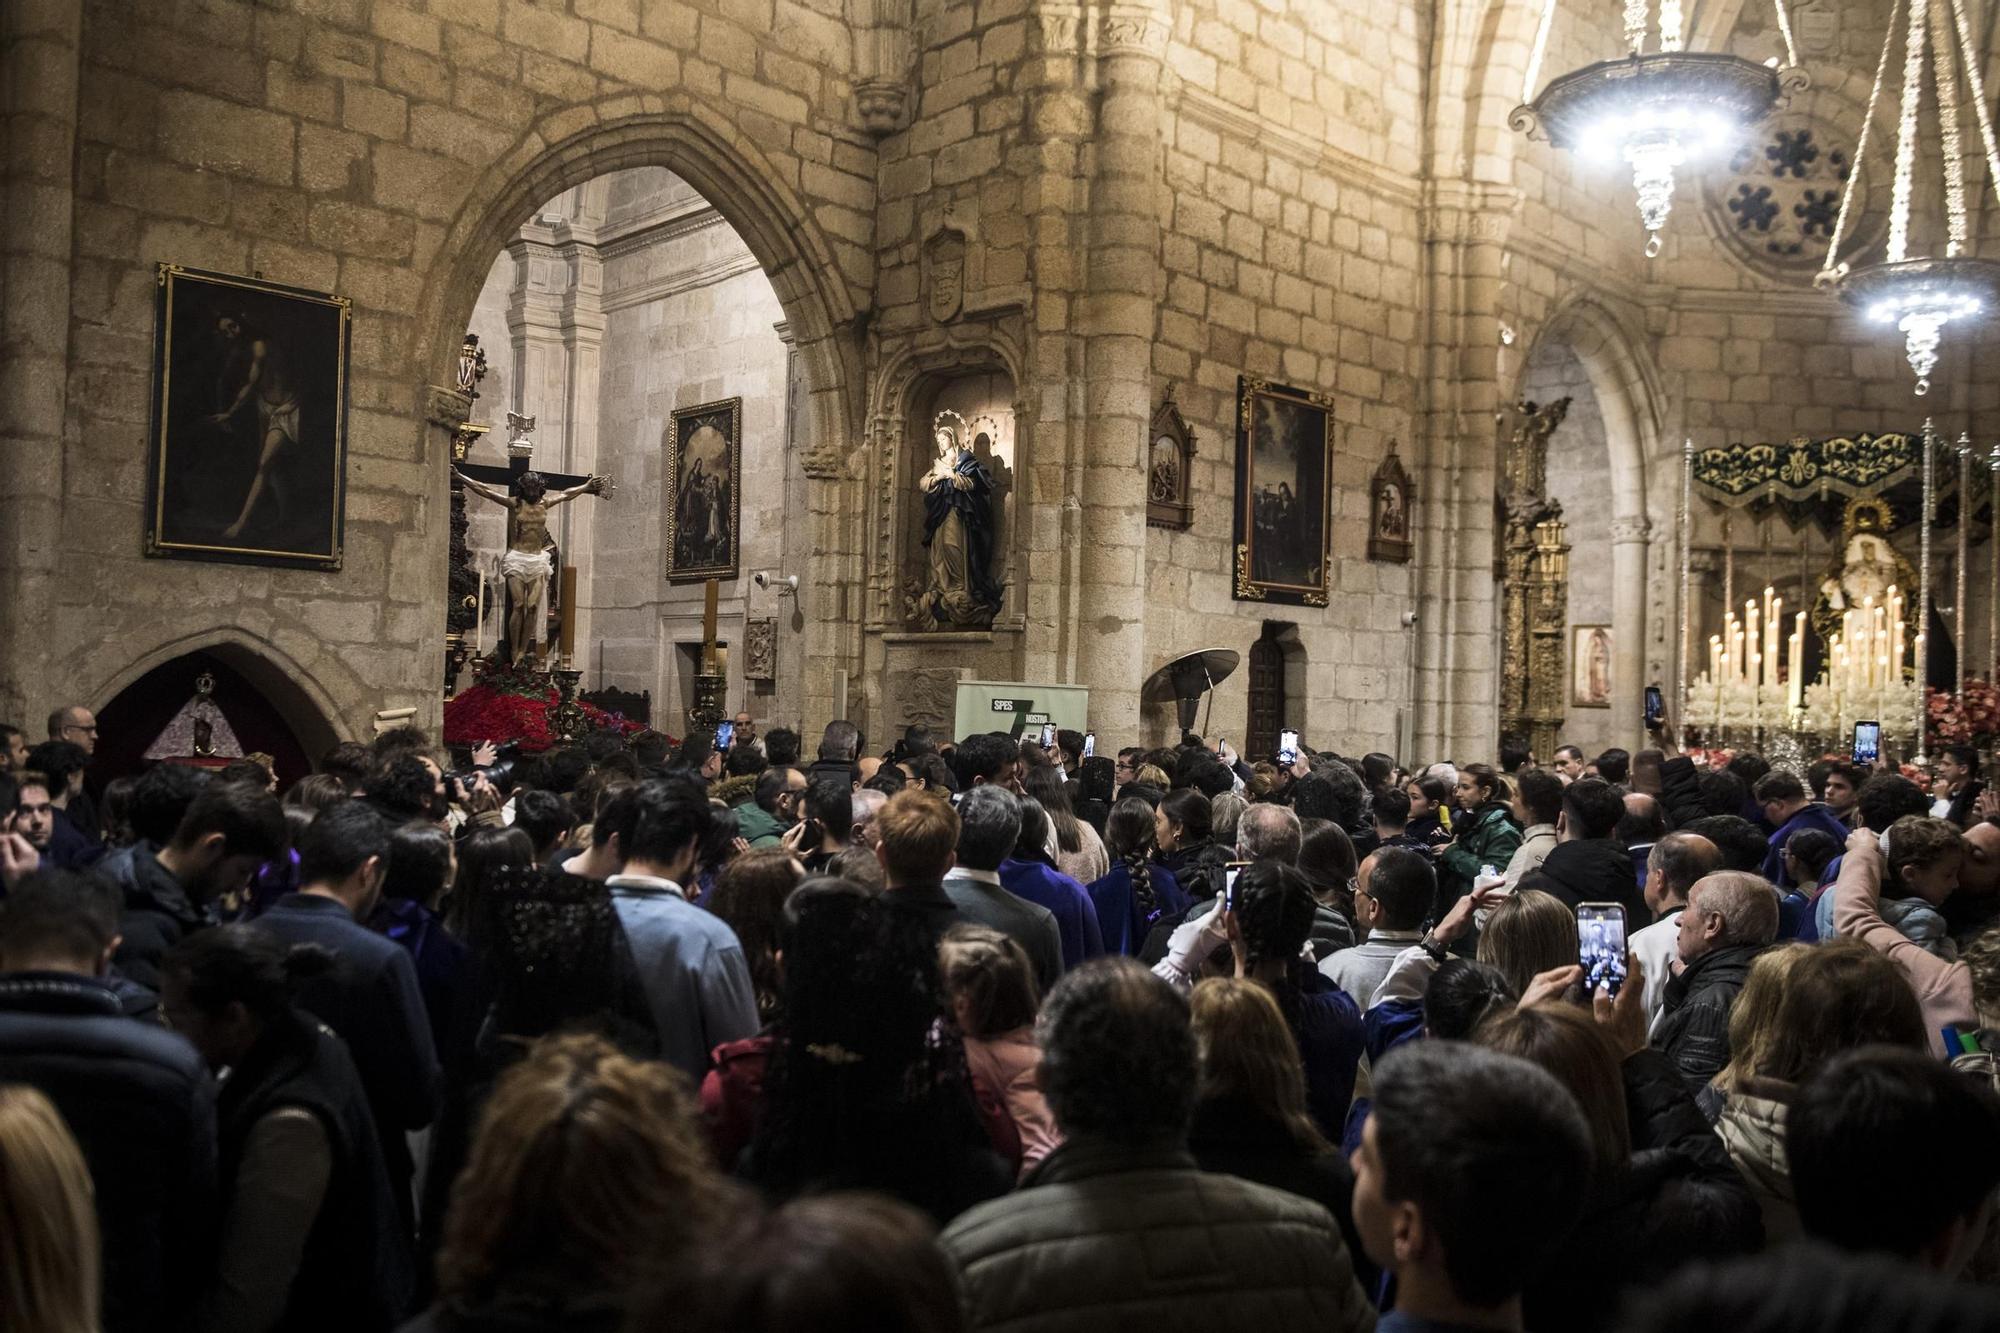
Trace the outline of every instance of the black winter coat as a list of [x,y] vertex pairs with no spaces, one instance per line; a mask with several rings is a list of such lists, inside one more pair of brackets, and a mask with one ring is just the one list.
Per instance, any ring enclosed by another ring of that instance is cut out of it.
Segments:
[[108,1333],[173,1328],[190,1309],[213,1264],[216,1180],[216,1116],[212,1080],[194,1049],[181,1037],[124,1015],[118,992],[95,979],[68,974],[23,972],[0,977],[0,1083],[23,1083],[37,1088],[55,1105],[77,1140],[94,1181],[105,1281],[104,1326]]
[[1649,924],[1652,917],[1635,873],[1631,854],[1623,845],[1612,839],[1578,839],[1557,844],[1538,867],[1524,875],[1519,884],[1521,890],[1537,889],[1557,897],[1574,911],[1583,902],[1614,902],[1624,906],[1629,933]]
[[103,858],[93,872],[117,886],[124,899],[119,928],[122,942],[113,958],[123,976],[157,993],[160,986],[159,967],[166,953],[184,937],[210,924],[205,912],[194,903],[180,881],[158,861],[154,845],[142,841]]
[[1670,1063],[1653,1051],[1642,1051],[1625,1060],[1622,1069],[1633,1152],[1620,1171],[1592,1189],[1586,1209],[1558,1258],[1524,1293],[1524,1322],[1539,1333],[1596,1333],[1606,1326],[1605,1311],[1617,1308],[1621,1291],[1654,1286],[1692,1261],[1725,1259],[1759,1252],[1765,1239],[1758,1205]]
[[1691,1094],[1699,1091],[1730,1061],[1728,1026],[1730,1011],[1747,978],[1749,968],[1764,946],[1746,945],[1725,946],[1700,956],[1680,975],[1667,980],[1661,1013],[1652,1031],[1650,1046],[1670,1059],[1688,1085]]
[[1664,760],[1661,767],[1661,788],[1660,801],[1669,829],[1680,829],[1706,815],[1699,784],[1699,774],[1692,760],[1684,756],[1676,756]]

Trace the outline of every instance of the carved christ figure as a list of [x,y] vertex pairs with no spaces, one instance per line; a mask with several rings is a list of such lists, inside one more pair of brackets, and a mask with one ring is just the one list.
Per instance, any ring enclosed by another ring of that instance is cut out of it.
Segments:
[[603,478],[595,475],[573,488],[549,495],[545,479],[537,472],[524,472],[515,482],[513,495],[493,489],[453,469],[467,489],[509,510],[509,547],[500,561],[510,600],[507,631],[514,663],[531,662],[541,644],[546,588],[553,571],[549,553],[548,512],[552,508],[586,494],[602,494]]

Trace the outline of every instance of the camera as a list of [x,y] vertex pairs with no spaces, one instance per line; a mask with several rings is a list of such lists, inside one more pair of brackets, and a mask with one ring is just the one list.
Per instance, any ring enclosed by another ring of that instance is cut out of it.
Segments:
[[494,763],[482,769],[474,766],[447,771],[444,775],[447,791],[455,794],[468,789],[482,772],[492,786],[503,791],[508,787],[520,756],[519,741],[510,741],[496,746]]

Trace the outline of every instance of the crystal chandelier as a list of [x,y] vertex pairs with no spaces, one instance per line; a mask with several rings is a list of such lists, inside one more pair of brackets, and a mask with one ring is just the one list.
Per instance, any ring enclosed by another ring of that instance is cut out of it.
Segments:
[[[1959,68],[1963,66],[1993,190],[2000,199],[2000,163],[1978,55],[1962,0],[1894,0],[1853,163],[1818,286],[1837,286],[1841,296],[1877,323],[1893,324],[1904,334],[1907,360],[1916,376],[1915,393],[1927,394],[1948,325],[1982,316],[2000,300],[2000,263],[1969,255],[1966,177],[1959,102]],[[1884,261],[1856,269],[1838,257],[1860,181],[1875,112],[1899,42],[1903,59],[1889,232]],[[1910,257],[1910,222],[1919,149],[1919,116],[1927,66],[1935,88],[1946,232],[1942,256]]]
[[1536,95],[1535,88],[1552,24],[1556,0],[1546,0],[1522,93],[1529,100],[1510,116],[1511,127],[1597,162],[1624,161],[1631,170],[1647,240],[1644,253],[1655,258],[1662,248],[1661,232],[1672,205],[1678,171],[1724,156],[1789,95],[1806,88],[1808,79],[1798,63],[1783,0],[1774,0],[1787,55],[1783,69],[1759,64],[1730,54],[1685,51],[1682,0],[1659,0],[1656,50],[1644,49],[1653,38],[1650,0],[1626,0],[1623,11],[1627,56],[1590,65],[1554,78]]

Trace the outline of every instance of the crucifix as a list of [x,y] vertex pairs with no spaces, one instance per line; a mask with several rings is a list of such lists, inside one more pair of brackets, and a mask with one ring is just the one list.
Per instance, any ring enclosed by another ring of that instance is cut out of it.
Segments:
[[573,653],[575,566],[558,563],[559,551],[548,532],[548,509],[587,494],[609,496],[611,483],[597,475],[578,477],[557,473],[539,473],[530,468],[533,445],[528,435],[534,429],[535,419],[509,411],[507,417],[510,433],[507,468],[465,463],[454,466],[454,480],[480,496],[509,508],[508,548],[500,567],[508,589],[507,642],[503,657],[517,663],[532,661],[545,635],[546,591],[558,567],[561,573],[557,608],[560,618],[559,652],[566,664]]

